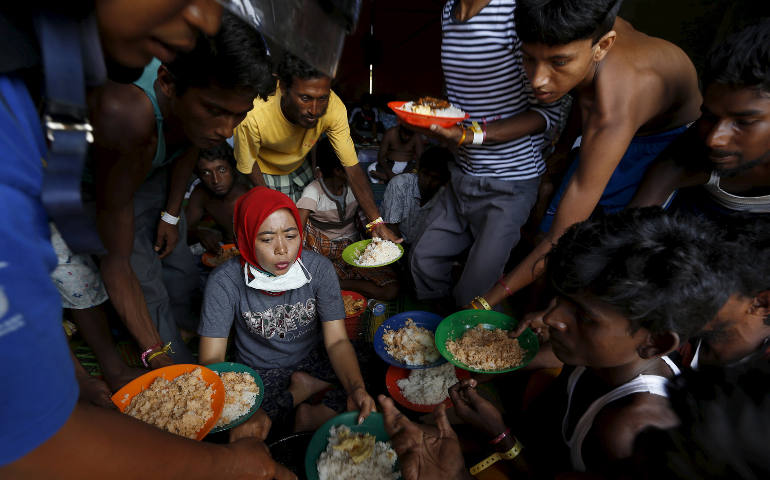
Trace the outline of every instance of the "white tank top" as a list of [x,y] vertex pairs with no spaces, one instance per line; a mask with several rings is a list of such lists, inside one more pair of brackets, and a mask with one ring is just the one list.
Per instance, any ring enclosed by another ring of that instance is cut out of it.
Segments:
[[720,186],[720,179],[716,172],[712,171],[708,183],[702,186],[709,192],[712,199],[720,205],[730,210],[755,213],[770,213],[770,195],[759,196],[755,197],[744,197],[735,195],[722,190]]
[[[568,423],[573,391],[579,379],[585,371],[585,366],[576,368],[569,377],[567,389],[568,397],[567,409],[563,418],[562,429],[562,436],[570,451],[571,463],[575,471],[584,472],[586,468],[582,456],[582,445],[584,440],[591,428],[596,415],[608,404],[616,400],[635,393],[648,393],[668,397],[665,388],[668,378],[656,375],[640,375],[626,383],[617,387],[594,401],[578,421],[570,438],[567,438]],[[675,375],[679,375],[681,370],[666,356],[662,356],[664,360]]]

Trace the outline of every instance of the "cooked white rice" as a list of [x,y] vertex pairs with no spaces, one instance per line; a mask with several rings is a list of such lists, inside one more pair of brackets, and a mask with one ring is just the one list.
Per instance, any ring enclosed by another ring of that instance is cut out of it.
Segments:
[[390,262],[396,259],[401,255],[401,251],[396,244],[390,241],[382,239],[378,237],[374,237],[363,252],[359,256],[356,260],[356,263],[361,266],[375,266]]
[[320,480],[397,480],[401,475],[394,467],[397,457],[396,453],[391,447],[389,442],[375,442],[373,450],[370,456],[359,463],[354,462],[349,452],[333,448],[354,434],[363,438],[364,434],[357,434],[350,431],[349,427],[342,425],[332,427],[329,432],[330,434],[326,450],[322,452],[317,461],[318,472]]
[[406,399],[414,404],[423,405],[435,405],[441,403],[449,397],[448,391],[451,386],[458,382],[454,367],[451,363],[447,363],[440,366],[426,369],[412,370],[407,378],[398,380],[397,384],[401,392]]
[[223,411],[216,425],[218,427],[223,426],[236,420],[248,412],[254,404],[256,397],[259,393],[259,389],[253,377],[248,372],[219,372],[225,389],[225,397]]
[[439,117],[461,118],[465,117],[465,112],[457,107],[451,106],[447,108],[437,109],[424,105],[414,105],[414,102],[410,101],[402,105],[401,109],[408,112]]
[[426,328],[417,326],[410,317],[405,323],[405,326],[396,330],[386,329],[383,334],[383,340],[387,353],[400,362],[410,365],[416,366],[429,364],[434,362],[440,358],[440,354],[435,346],[434,333]]

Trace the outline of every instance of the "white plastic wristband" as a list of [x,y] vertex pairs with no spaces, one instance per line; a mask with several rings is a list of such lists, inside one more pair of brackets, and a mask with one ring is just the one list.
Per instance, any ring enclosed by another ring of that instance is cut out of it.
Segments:
[[179,221],[180,217],[177,217],[172,215],[165,211],[161,211],[161,220],[171,225],[176,225]]
[[474,131],[473,133],[473,137],[472,144],[475,145],[479,145],[483,143],[484,139],[484,133],[480,131]]

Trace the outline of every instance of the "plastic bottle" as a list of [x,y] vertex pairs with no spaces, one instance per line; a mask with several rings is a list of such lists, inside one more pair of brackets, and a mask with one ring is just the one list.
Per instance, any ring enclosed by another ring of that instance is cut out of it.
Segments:
[[375,332],[379,327],[386,319],[386,305],[383,303],[375,299],[370,299],[367,304],[372,316],[370,331],[370,339],[373,343]]

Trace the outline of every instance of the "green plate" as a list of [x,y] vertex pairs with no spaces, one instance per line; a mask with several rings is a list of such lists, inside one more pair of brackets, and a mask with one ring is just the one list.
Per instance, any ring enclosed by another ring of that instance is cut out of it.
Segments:
[[435,340],[437,348],[443,357],[456,366],[469,371],[480,373],[504,373],[519,369],[527,365],[535,356],[539,349],[539,343],[536,335],[529,327],[518,337],[520,345],[526,352],[523,362],[517,366],[499,370],[481,370],[472,368],[459,361],[447,350],[446,345],[447,340],[457,340],[463,335],[465,331],[480,324],[487,329],[495,329],[512,330],[517,326],[518,321],[500,312],[483,310],[463,310],[446,317],[438,326],[435,332]]
[[329,435],[329,431],[332,426],[345,425],[349,427],[353,432],[362,433],[368,433],[374,435],[377,441],[389,441],[390,437],[385,430],[383,416],[379,413],[372,413],[365,419],[361,425],[357,424],[358,411],[342,413],[341,414],[329,420],[320,427],[314,434],[307,449],[305,457],[305,472],[308,480],[319,480],[317,468],[317,461],[320,455],[327,447]]
[[358,258],[372,240],[371,238],[353,243],[345,248],[342,253],[342,259],[347,263],[355,267],[362,268],[377,268],[391,264],[399,260],[404,255],[404,247],[400,244],[396,244],[400,251],[400,255],[394,260],[384,263],[372,266],[364,266],[356,264],[356,259]]
[[240,363],[230,362],[221,362],[205,366],[219,374],[226,372],[245,372],[250,374],[254,379],[259,389],[259,394],[256,396],[254,404],[248,412],[237,419],[229,423],[212,429],[210,433],[220,432],[234,427],[248,420],[256,411],[260,406],[264,397],[264,385],[262,380],[258,373],[249,367]]

